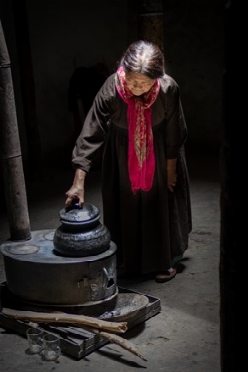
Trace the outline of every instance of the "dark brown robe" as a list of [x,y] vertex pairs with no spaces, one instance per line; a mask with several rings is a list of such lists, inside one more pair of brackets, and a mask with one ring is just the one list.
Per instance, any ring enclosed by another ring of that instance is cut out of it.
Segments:
[[[120,97],[115,88],[115,73],[106,80],[98,93],[84,123],[82,131],[77,140],[73,153],[72,163],[74,167],[78,167],[89,173],[97,149],[102,145],[104,146],[102,162],[102,184],[103,222],[110,232],[112,241],[117,244],[117,260],[119,265],[124,263],[126,272],[130,274],[143,274],[160,272],[166,270],[172,266],[172,259],[185,253],[188,247],[188,236],[192,228],[191,205],[190,200],[189,179],[184,150],[184,144],[187,138],[187,129],[181,104],[179,88],[177,84],[170,76],[166,75],[160,80],[161,86],[158,96],[152,107],[152,124],[154,140],[154,148],[156,164],[153,185],[151,190],[147,192],[139,191],[134,195],[131,190],[128,172],[127,152],[128,148],[127,105]],[[177,158],[177,182],[173,193],[167,189],[167,178],[166,159]]]

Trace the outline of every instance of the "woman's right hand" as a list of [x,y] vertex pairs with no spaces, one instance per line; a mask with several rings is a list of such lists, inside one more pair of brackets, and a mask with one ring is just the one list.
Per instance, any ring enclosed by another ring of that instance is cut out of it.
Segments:
[[81,207],[84,202],[84,189],[80,189],[74,186],[72,186],[66,193],[67,198],[65,202],[65,205],[68,206],[72,205],[74,201],[77,201]]
[[73,184],[69,190],[66,193],[67,198],[65,202],[65,205],[69,206],[70,205],[76,200],[81,207],[84,202],[84,184],[85,180],[86,172],[80,169],[77,169],[75,173]]

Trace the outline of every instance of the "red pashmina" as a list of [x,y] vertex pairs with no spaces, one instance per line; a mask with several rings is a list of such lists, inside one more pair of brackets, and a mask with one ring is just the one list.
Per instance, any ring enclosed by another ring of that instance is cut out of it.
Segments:
[[148,191],[151,189],[153,182],[155,167],[155,160],[153,144],[153,137],[151,121],[151,106],[154,102],[158,94],[161,85],[157,79],[149,91],[142,95],[142,97],[134,96],[131,91],[127,88],[125,80],[125,73],[123,67],[120,67],[117,71],[116,88],[122,99],[127,103],[128,107],[127,115],[129,136],[128,159],[128,164],[129,176],[131,184],[131,188],[134,194],[140,189],[144,191]]

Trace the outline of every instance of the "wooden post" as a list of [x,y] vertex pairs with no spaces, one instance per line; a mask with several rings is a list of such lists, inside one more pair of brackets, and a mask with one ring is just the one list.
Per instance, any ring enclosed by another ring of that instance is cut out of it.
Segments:
[[161,0],[138,0],[138,9],[139,13],[138,26],[138,33],[139,39],[146,40],[154,43],[158,45],[163,52],[163,6]]
[[25,181],[24,177],[22,159],[17,121],[11,70],[10,65],[10,61],[1,22],[0,23],[0,104],[0,156],[3,173],[3,178],[9,223],[11,239],[14,241],[20,241],[30,239],[31,235],[26,193]]
[[40,176],[41,154],[41,145],[37,122],[36,111],[36,103],[35,84],[34,80],[32,58],[29,39],[29,32],[26,5],[26,0],[12,0],[13,11],[15,27],[16,41],[20,71],[20,78],[22,98],[26,132],[28,155],[28,174],[30,178],[36,178]]

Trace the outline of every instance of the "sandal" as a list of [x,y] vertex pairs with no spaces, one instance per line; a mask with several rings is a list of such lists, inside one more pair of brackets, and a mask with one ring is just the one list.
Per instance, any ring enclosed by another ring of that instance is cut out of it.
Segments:
[[155,277],[155,281],[158,283],[164,283],[174,278],[175,277],[177,272],[175,268],[171,268],[173,269],[170,271],[168,270],[162,273],[156,275]]

